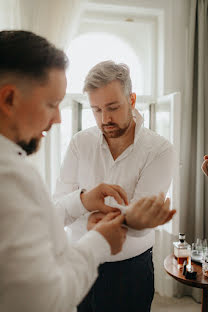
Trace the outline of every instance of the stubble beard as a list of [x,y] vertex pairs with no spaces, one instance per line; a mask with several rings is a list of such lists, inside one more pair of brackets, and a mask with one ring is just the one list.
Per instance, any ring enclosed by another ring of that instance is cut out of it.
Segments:
[[[114,123],[110,123],[101,126],[102,131],[105,136],[105,137],[110,138],[118,138],[124,135],[129,128],[133,118],[131,109],[129,109],[128,115],[128,119],[124,126],[122,128],[117,125],[119,124]],[[113,130],[109,131],[105,131],[105,126],[112,126],[117,127]]]

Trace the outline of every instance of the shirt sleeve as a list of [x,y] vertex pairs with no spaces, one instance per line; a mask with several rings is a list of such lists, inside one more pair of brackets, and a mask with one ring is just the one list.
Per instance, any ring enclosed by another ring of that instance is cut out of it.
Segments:
[[27,170],[27,176],[22,174],[22,172],[8,171],[0,176],[1,180],[0,197],[1,201],[0,218],[0,235],[1,239],[0,246],[0,270],[1,274],[0,285],[1,292],[0,311],[8,311],[35,312],[39,311],[50,312],[66,312],[73,311],[87,293],[97,276],[97,268],[99,264],[105,261],[105,257],[109,256],[110,252],[110,247],[106,240],[97,232],[93,231],[88,232],[76,245],[72,245],[68,242],[60,220],[56,214],[54,207],[45,193],[44,185],[40,179],[36,179],[36,183],[32,183],[35,174]]
[[[131,203],[137,201],[143,197],[155,195],[158,195],[160,192],[167,193],[171,183],[176,165],[176,153],[174,148],[169,142],[166,147],[161,147],[160,151],[148,162],[146,164],[141,172],[140,176],[137,183]],[[128,235],[137,237],[146,235],[152,229],[147,229],[140,231],[135,230],[130,228],[128,232]]]
[[154,156],[153,159],[148,162],[144,167],[141,172],[135,189],[133,197],[130,202],[136,201],[143,197],[148,196],[157,195],[161,192],[167,193],[171,183],[176,165],[176,153],[174,148],[169,142],[168,146]]
[[72,139],[70,144],[67,150],[65,158],[60,171],[60,175],[58,179],[57,178],[56,189],[54,195],[54,201],[56,208],[58,212],[62,217],[64,224],[68,225],[74,222],[78,218],[82,215],[88,212],[83,205],[80,198],[80,194],[81,190],[79,189],[78,176],[78,166],[79,158],[78,153],[75,142],[75,139]]

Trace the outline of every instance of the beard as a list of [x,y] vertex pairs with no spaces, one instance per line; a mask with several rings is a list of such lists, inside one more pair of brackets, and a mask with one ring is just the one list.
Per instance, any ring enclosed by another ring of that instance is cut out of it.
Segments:
[[30,155],[36,152],[39,148],[40,143],[40,139],[36,138],[34,138],[30,140],[29,143],[25,142],[26,141],[20,141],[16,143],[25,151],[27,155]]
[[[121,128],[117,125],[119,124],[111,123],[109,123],[105,125],[102,125],[102,131],[104,135],[108,138],[117,138],[121,136],[126,132],[129,127],[129,124]],[[105,129],[106,126],[114,126],[115,128],[115,129],[107,131]]]
[[[126,123],[121,127],[119,127],[119,125],[115,123],[110,122],[107,124],[103,124],[101,125],[101,129],[104,135],[108,138],[116,138],[120,137],[126,133],[126,132],[129,128],[133,118],[131,109],[129,109],[128,116]],[[116,128],[108,131],[105,130],[105,129],[106,126],[112,126]]]
[[[33,138],[28,142],[23,141],[25,140],[17,141],[17,144],[25,151],[27,155],[30,155],[38,151],[38,150],[40,146],[41,137],[37,138]],[[51,129],[52,125],[50,125],[43,131],[42,131],[42,135],[45,137],[47,132]],[[45,134],[43,134],[44,133],[45,131]]]

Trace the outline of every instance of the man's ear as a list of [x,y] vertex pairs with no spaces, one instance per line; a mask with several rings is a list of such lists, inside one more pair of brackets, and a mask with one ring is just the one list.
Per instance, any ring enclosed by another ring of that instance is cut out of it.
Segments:
[[0,88],[0,109],[4,114],[9,115],[10,115],[14,106],[14,101],[15,97],[16,89],[13,85],[7,85]]
[[131,93],[130,97],[131,101],[131,106],[133,110],[135,108],[136,100],[136,93]]

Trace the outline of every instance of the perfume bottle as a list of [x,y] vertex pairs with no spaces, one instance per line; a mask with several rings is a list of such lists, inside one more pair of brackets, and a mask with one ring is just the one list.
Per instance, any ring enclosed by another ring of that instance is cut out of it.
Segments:
[[208,252],[207,250],[204,254],[202,265],[202,271],[204,276],[208,278]]
[[184,261],[187,261],[187,266],[188,268],[191,267],[191,247],[185,240],[185,234],[181,233],[179,233],[179,241],[177,242],[173,242],[174,248],[174,256],[176,257],[177,261],[177,265],[178,269],[182,269]]

